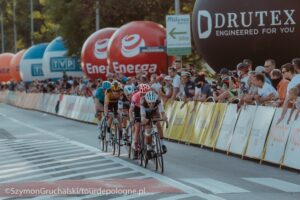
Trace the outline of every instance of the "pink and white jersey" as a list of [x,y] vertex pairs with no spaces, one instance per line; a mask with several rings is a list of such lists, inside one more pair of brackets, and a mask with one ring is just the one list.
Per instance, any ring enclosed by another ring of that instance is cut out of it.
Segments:
[[141,97],[140,92],[135,93],[132,97],[131,102],[132,107],[133,106],[140,107]]

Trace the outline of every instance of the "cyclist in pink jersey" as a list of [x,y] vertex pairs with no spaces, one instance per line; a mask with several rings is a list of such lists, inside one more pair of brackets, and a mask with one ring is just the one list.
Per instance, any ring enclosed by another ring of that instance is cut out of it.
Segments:
[[151,87],[149,85],[145,84],[140,84],[139,87],[139,92],[135,93],[132,97],[131,101],[131,105],[129,111],[129,115],[131,123],[134,123],[134,143],[133,147],[134,151],[134,155],[133,159],[138,159],[138,141],[140,129],[141,119],[140,106],[141,98],[144,98],[144,95],[151,90]]

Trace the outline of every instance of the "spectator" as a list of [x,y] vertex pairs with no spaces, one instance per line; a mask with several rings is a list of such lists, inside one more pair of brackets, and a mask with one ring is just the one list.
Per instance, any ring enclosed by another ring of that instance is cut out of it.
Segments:
[[[276,61],[273,59],[267,59],[265,62],[264,66],[265,70],[264,69],[265,73],[265,75],[270,81],[271,79],[271,75],[272,69],[273,71],[276,67]],[[274,84],[273,87],[275,87]]]
[[294,66],[290,63],[286,63],[288,64],[284,64],[281,68],[282,68],[282,72],[285,78],[289,80],[290,80],[290,81],[287,88],[287,92],[292,88],[299,84],[300,84],[300,74],[295,74],[295,70]]
[[194,102],[194,106],[193,111],[195,110],[198,102],[204,102],[210,97],[212,97],[212,93],[211,86],[206,82],[205,77],[206,76],[200,75],[202,76],[198,76],[195,80],[195,87],[196,85],[195,91]]
[[172,97],[173,89],[172,82],[173,78],[172,80],[171,76],[167,76],[164,78],[164,82],[161,93],[160,94],[161,97],[165,103]]
[[255,77],[256,85],[258,88],[258,94],[254,97],[257,103],[262,104],[264,104],[273,100],[277,98],[278,98],[278,94],[276,90],[275,90],[273,86],[265,82],[265,76],[262,74],[256,74]]
[[216,84],[213,88],[213,96],[215,101],[218,102],[225,102],[225,100],[230,100],[228,99],[232,98],[237,95],[236,87],[237,89],[237,86],[234,77],[233,77],[229,75],[230,71],[226,68],[222,68],[220,71],[220,86],[219,88]]
[[150,80],[150,84],[149,84],[150,86],[153,90],[154,91],[158,94],[160,93],[162,86],[158,81],[158,78],[156,74],[152,74]]
[[191,81],[191,74],[189,72],[185,71],[184,70],[181,74],[181,83],[183,87],[183,92],[184,102],[181,107],[182,108],[188,101],[192,101],[195,94],[195,87],[194,82]]
[[168,70],[169,75],[173,80],[172,84],[173,88],[172,97],[171,96],[171,101],[173,101],[180,96],[180,90],[179,92],[181,85],[180,77],[177,73],[176,68],[172,67],[171,66]]
[[277,122],[277,125],[283,120],[287,112],[288,108],[288,104],[290,103],[294,104],[293,105],[292,111],[289,117],[288,122],[289,122],[295,108],[298,110],[296,114],[295,121],[298,117],[300,112],[300,84],[292,88],[288,91],[288,95],[285,100],[282,111],[281,115]]
[[271,73],[271,77],[273,85],[274,85],[277,90],[279,96],[278,105],[279,106],[281,106],[284,102],[286,95],[287,88],[289,83],[289,81],[285,79],[283,79],[283,76],[280,70],[278,69],[274,69]]
[[238,110],[242,105],[247,104],[252,104],[255,99],[255,95],[259,94],[258,93],[258,87],[254,84],[256,84],[256,80],[255,76],[256,72],[252,71],[250,72],[249,73],[249,78],[248,82],[249,86],[249,89],[247,93],[240,96],[240,100],[238,104]]
[[294,58],[292,61],[292,63],[295,69],[296,73],[296,74],[300,74],[300,58]]
[[273,85],[271,79],[269,79],[266,75],[265,68],[262,66],[257,66],[255,69],[255,73],[258,74],[264,74],[265,76],[265,81],[271,85]]
[[247,94],[249,89],[248,80],[249,82],[249,74],[248,76],[249,69],[249,65],[248,65],[244,63],[239,63],[237,66],[238,73],[239,75],[240,83],[239,92],[239,96],[242,96],[243,94]]
[[249,70],[251,71],[255,69],[253,69],[253,64],[252,60],[248,59],[244,59],[243,62],[244,63],[249,66]]

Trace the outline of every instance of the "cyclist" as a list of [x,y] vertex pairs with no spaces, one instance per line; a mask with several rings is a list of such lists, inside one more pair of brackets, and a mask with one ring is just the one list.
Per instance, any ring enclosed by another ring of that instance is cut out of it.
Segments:
[[[100,87],[98,87],[96,91],[94,100],[95,104],[96,112],[96,116],[98,120],[98,129],[100,129],[101,123],[101,117],[102,119],[101,112],[105,111],[104,110],[104,104],[105,96],[105,92],[111,88],[111,83],[108,81],[104,81]],[[101,139],[101,133],[98,138]]]
[[108,116],[108,112],[112,112],[117,118],[119,122],[118,124],[119,136],[122,137],[122,128],[118,114],[118,102],[121,97],[123,93],[122,87],[120,83],[117,81],[113,81],[110,89],[106,91],[105,95],[104,106],[104,112],[105,116],[107,119],[107,134],[109,141],[111,138],[111,131],[112,117],[110,116]]
[[[151,127],[150,120],[154,118],[160,118],[166,121],[168,120],[165,114],[162,101],[161,101],[156,93],[152,91],[150,91],[146,93],[144,98],[142,99],[141,100],[140,109],[141,107],[141,122],[146,125],[145,126],[145,141],[147,149],[147,156],[151,156],[152,151],[153,151],[151,143]],[[167,153],[167,147],[164,145],[163,140],[163,132],[161,124],[158,122],[156,122],[157,128],[157,130],[160,136],[160,142],[162,146],[162,149],[163,153]]]
[[139,87],[139,91],[132,96],[130,109],[129,110],[129,115],[131,123],[134,123],[134,146],[133,144],[134,153],[133,160],[138,159],[138,142],[140,127],[141,120],[140,107],[140,101],[143,96],[152,89],[150,87],[148,84],[140,84]]
[[[124,92],[119,101],[118,102],[118,108],[119,112],[122,116],[128,116],[129,114],[129,110],[131,102],[131,99],[135,91],[134,87],[131,85],[126,85],[124,88]],[[127,118],[125,117],[122,120],[123,133],[124,137],[124,141],[127,141],[128,137],[126,130],[127,120]]]

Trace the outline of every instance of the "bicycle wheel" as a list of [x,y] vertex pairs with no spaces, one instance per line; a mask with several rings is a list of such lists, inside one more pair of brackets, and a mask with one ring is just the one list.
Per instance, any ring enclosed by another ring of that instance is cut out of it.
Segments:
[[129,158],[133,157],[133,152],[134,154],[132,146],[133,145],[132,141],[133,143],[133,130],[132,125],[129,125],[127,128],[127,137],[128,135],[127,139],[127,143],[126,146],[128,153],[128,158],[131,159]]
[[121,143],[122,135],[122,131],[120,135],[119,132],[119,131],[117,127],[117,124],[115,124],[115,127],[117,131],[115,132],[117,136],[116,139],[117,155],[119,158],[121,151],[121,145],[122,147]]
[[101,124],[100,131],[101,137],[100,142],[101,150],[103,151],[105,150],[106,136],[106,126],[105,119],[103,119]]
[[113,151],[113,155],[115,155],[116,151],[117,136],[118,134],[117,133],[116,124],[114,124],[114,134],[112,138],[112,143]]
[[139,133],[139,150],[138,148],[139,154],[139,158],[140,166],[143,166],[145,153],[144,140],[144,135],[142,129]]
[[164,172],[164,168],[163,155],[162,149],[160,141],[160,137],[158,133],[155,133],[156,145],[156,171],[160,171],[162,173]]

